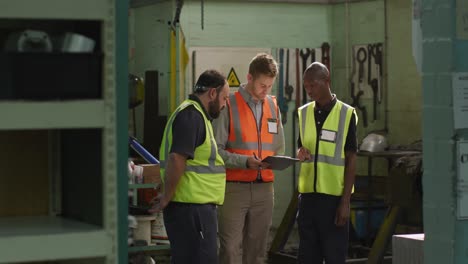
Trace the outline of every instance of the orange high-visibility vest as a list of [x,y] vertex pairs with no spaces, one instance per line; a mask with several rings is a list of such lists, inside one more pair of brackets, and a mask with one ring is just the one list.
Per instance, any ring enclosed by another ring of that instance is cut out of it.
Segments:
[[[239,92],[237,92],[229,96],[228,106],[230,118],[229,135],[226,150],[233,153],[251,156],[255,153],[260,160],[268,156],[275,155],[274,148],[274,139],[278,134],[269,133],[268,126],[268,122],[276,122],[277,129],[277,133],[279,129],[279,119],[278,108],[275,96],[267,96],[262,104],[261,127],[257,130],[257,122],[252,110]],[[244,181],[248,182],[256,180],[258,171],[250,169],[232,169],[226,168],[226,181]],[[263,169],[261,172],[263,182],[272,182],[274,178],[273,170]]]

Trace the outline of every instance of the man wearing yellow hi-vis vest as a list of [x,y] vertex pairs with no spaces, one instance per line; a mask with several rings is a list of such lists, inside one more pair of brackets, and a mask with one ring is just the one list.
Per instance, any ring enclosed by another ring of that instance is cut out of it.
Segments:
[[172,263],[188,263],[211,264],[218,263],[217,252],[217,205],[222,205],[224,201],[226,173],[223,160],[218,153],[211,122],[215,118],[219,116],[221,110],[225,107],[229,92],[229,86],[224,76],[216,70],[208,70],[201,74],[195,86],[194,93],[177,108],[167,122],[160,150],[161,174],[164,184],[163,193],[158,196],[153,211],[158,211],[164,209],[163,213],[165,226],[171,246]]
[[357,147],[356,131],[357,119],[354,108],[338,100],[330,89],[330,75],[326,66],[318,62],[314,62],[305,71],[303,77],[304,88],[313,101],[303,106],[298,109],[299,125],[299,136],[297,157],[302,161],[299,177],[298,189],[300,193],[298,223],[300,240],[298,257],[299,263],[322,264],[324,260],[326,264],[344,264],[346,259],[348,240],[348,226],[350,211],[350,202],[355,176],[355,167]]

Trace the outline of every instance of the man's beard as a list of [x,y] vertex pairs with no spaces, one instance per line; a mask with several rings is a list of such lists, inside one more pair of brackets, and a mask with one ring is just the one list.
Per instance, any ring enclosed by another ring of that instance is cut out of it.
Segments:
[[219,117],[221,111],[219,103],[218,96],[217,97],[214,101],[209,102],[208,112],[211,118],[215,119]]

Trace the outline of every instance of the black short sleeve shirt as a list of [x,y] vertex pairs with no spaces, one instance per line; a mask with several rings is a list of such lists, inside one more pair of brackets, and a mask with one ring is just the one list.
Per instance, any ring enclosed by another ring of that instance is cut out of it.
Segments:
[[[172,124],[172,145],[169,153],[177,153],[185,156],[189,159],[193,159],[194,157],[195,150],[198,146],[202,145],[206,138],[206,133],[205,122],[203,117],[201,113],[193,106],[188,106],[177,114]],[[201,103],[197,96],[193,95],[189,95],[189,99],[196,101],[201,105]],[[205,115],[210,119],[209,115],[205,111]]]

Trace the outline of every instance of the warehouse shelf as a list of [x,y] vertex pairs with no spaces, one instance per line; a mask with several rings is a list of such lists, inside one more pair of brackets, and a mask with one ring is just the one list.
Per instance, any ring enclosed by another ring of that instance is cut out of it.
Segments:
[[3,120],[0,124],[0,130],[27,129],[45,129],[76,128],[100,128],[104,127],[105,119],[105,105],[103,100],[80,100],[78,101],[51,101],[45,102],[7,101],[0,102],[0,120]]
[[170,250],[170,245],[166,244],[168,245],[157,245],[141,246],[137,246],[129,247],[128,250],[129,253],[136,253],[145,252],[149,254],[156,255],[163,255],[167,254]]
[[104,229],[97,226],[58,217],[46,216],[39,216],[35,217],[0,217],[0,263],[9,263],[33,261],[50,260],[52,255],[54,260],[93,257],[104,257],[110,253],[112,242],[111,236],[106,233]]
[[114,5],[113,1],[99,0],[82,0],[78,1],[74,0],[43,0],[39,1],[35,0],[16,0],[14,1],[1,1],[0,6],[0,17],[5,18],[50,19],[71,19],[94,20],[101,20],[106,19],[109,15],[109,5]]
[[140,184],[129,184],[129,185],[128,189],[133,191],[132,203],[135,207],[138,203],[138,190],[141,189],[156,189],[160,186],[159,185],[158,183],[144,183]]
[[[2,42],[10,38],[11,34],[32,29],[45,32],[58,41],[67,32],[83,35],[96,41],[92,54],[56,53],[57,47],[53,42],[54,52],[43,54],[30,54],[14,52],[3,52],[0,68],[7,69],[0,77],[3,85],[0,94],[0,141],[6,150],[2,151],[4,163],[0,177],[0,184],[7,191],[0,194],[0,263],[48,262],[70,260],[74,263],[88,263],[111,264],[127,262],[127,242],[126,209],[127,185],[124,171],[127,160],[127,136],[125,132],[127,116],[127,59],[123,53],[127,51],[116,44],[116,39],[124,41],[127,37],[125,31],[117,33],[116,15],[125,20],[128,14],[125,1],[103,0],[15,0],[0,2],[0,38]],[[35,186],[27,189],[32,191],[22,193],[20,198],[15,196],[24,189],[23,185]],[[58,214],[62,217],[47,217]]]
[[139,189],[154,188],[158,188],[156,187],[160,184],[154,183],[147,183],[145,184],[129,184],[129,189]]

